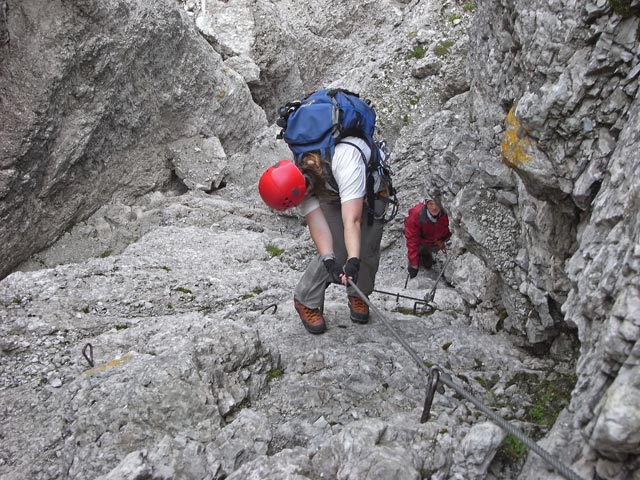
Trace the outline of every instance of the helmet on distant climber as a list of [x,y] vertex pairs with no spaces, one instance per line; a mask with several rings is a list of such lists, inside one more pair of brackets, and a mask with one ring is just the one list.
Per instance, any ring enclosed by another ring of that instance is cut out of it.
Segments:
[[258,187],[260,195],[264,202],[271,208],[277,210],[285,210],[299,205],[302,201],[306,192],[306,184],[304,176],[295,164],[289,160],[281,160],[275,165],[268,168],[261,177],[259,181]]

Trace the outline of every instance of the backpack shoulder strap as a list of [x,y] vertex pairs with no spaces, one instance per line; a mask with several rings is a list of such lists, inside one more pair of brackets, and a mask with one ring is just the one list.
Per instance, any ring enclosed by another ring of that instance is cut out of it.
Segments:
[[368,225],[372,225],[374,218],[375,195],[374,188],[374,180],[372,164],[378,156],[377,147],[375,144],[371,146],[363,139],[370,149],[370,157],[368,160],[362,149],[353,143],[346,141],[341,141],[338,143],[347,144],[357,149],[360,153],[366,169],[366,200],[368,213],[367,220]]
[[[344,144],[349,145],[355,148],[360,154],[362,159],[368,171],[369,168],[369,160],[366,156],[363,150],[355,144],[351,142],[343,140],[342,140],[337,143],[340,144]],[[373,156],[373,149],[369,149],[371,150],[371,156]]]

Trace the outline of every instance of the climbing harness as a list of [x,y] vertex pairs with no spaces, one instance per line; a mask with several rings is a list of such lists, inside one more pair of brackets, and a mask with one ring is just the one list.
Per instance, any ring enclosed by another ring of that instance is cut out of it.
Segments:
[[392,326],[377,307],[375,307],[351,279],[348,279],[348,285],[352,287],[360,298],[367,304],[416,363],[428,376],[428,383],[427,394],[421,419],[421,424],[429,420],[431,405],[436,391],[440,382],[449,387],[466,400],[473,404],[481,412],[494,423],[508,433],[514,436],[540,457],[560,474],[568,480],[584,480],[556,457],[552,455],[541,447],[517,428],[498,415],[474,396],[456,384],[451,376],[436,364],[429,369],[409,344]]

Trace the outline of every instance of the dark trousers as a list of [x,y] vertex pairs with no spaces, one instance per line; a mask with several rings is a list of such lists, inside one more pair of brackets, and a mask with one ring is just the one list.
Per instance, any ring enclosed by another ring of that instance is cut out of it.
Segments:
[[439,251],[439,247],[434,245],[423,245],[419,247],[419,259],[420,265],[426,269],[430,269],[433,265],[434,261],[433,254]]

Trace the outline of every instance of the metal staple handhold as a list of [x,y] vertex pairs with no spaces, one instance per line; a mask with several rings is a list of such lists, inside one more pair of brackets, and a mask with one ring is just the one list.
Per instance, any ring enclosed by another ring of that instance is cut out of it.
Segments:
[[[94,367],[93,352],[93,347],[91,343],[87,343],[82,349],[82,353],[84,357],[92,368]],[[86,352],[88,348],[89,352],[89,356]]]
[[264,314],[268,309],[273,308],[273,313],[274,315],[277,311],[277,307],[278,308],[277,304],[272,304],[264,308],[261,312],[261,314]]
[[436,366],[432,366],[429,371],[427,390],[423,411],[421,416],[420,423],[424,423],[428,421],[430,417],[430,412],[435,393],[438,388],[438,386],[440,375],[440,369]]

